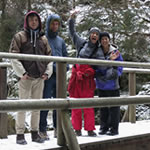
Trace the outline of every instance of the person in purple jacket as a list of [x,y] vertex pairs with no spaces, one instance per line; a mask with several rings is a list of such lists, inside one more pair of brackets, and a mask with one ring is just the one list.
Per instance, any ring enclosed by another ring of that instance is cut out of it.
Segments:
[[[115,67],[106,67],[108,68],[104,70],[98,69],[96,71],[96,86],[98,90],[98,96],[101,97],[119,97],[120,95],[119,87],[120,89],[119,82],[119,77],[121,76],[123,68],[123,67],[120,66],[118,67],[113,66]],[[100,129],[99,134],[115,135],[119,134],[118,133],[120,117],[120,107],[116,106],[118,107],[110,107],[100,108]],[[100,37],[100,39],[101,47],[104,53],[105,59],[106,60],[123,61],[123,59],[119,51],[118,52],[118,47],[115,45],[110,43],[110,37],[109,33],[105,32],[101,32]]]

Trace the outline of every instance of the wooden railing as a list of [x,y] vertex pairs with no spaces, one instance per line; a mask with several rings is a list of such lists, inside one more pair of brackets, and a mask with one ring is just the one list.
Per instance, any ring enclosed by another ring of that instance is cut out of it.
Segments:
[[[150,103],[150,96],[132,96],[137,94],[135,93],[136,87],[136,73],[150,73],[150,63],[125,62],[115,61],[111,61],[91,59],[82,59],[62,57],[46,56],[32,55],[20,54],[4,53],[0,53],[0,58],[16,59],[34,61],[32,60],[41,61],[52,61],[56,62],[56,66],[57,71],[56,76],[57,97],[55,100],[51,99],[42,101],[36,100],[6,100],[5,97],[0,97],[2,99],[0,102],[0,112],[5,113],[11,111],[32,110],[57,109],[57,124],[58,136],[57,141],[58,145],[63,146],[67,146],[71,150],[80,150],[80,147],[77,141],[75,134],[71,125],[70,118],[68,114],[68,109],[76,108],[93,107],[112,106],[129,105],[129,121],[135,123],[135,108],[134,104]],[[120,97],[106,98],[96,98],[76,99],[78,98],[71,99],[67,98],[66,91],[66,67],[67,63],[70,64],[86,64],[112,66],[135,67],[143,68],[139,69],[134,68],[130,69],[124,69],[124,72],[129,73],[129,92],[131,96]],[[2,96],[6,89],[6,85],[1,84],[1,82],[6,82],[6,76],[1,76],[3,75],[2,70],[11,65],[9,64],[0,63],[0,67],[1,72],[0,73],[0,93]],[[4,118],[0,118],[0,122],[2,122]],[[0,136],[2,131],[0,129]],[[142,69],[147,67],[148,69]]]

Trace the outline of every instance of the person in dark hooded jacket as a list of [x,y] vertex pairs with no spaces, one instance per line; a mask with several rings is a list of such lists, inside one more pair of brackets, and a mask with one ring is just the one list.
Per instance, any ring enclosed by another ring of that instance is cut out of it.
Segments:
[[[75,64],[72,69],[72,73],[70,81],[68,86],[69,96],[73,98],[89,98],[94,97],[95,83],[94,77],[95,75],[95,70],[89,65],[84,64],[86,65]],[[78,35],[75,30],[74,25],[75,19],[74,19],[77,12],[73,12],[69,20],[69,29],[70,35],[75,46],[77,50],[77,57],[82,58],[87,58],[104,59],[103,51],[102,50],[99,45],[99,40],[100,30],[96,27],[92,27],[89,32],[89,40],[86,40],[78,36]],[[88,132],[88,136],[96,136],[96,133],[94,132],[95,128],[95,118],[94,109],[92,108],[85,108],[83,109],[84,113],[84,129]],[[74,129],[77,136],[81,136],[82,134],[81,130],[82,128],[82,109],[72,109],[71,115],[72,117],[72,124]]]
[[[49,44],[52,49],[52,56],[62,56],[67,57],[68,54],[67,53],[66,46],[64,41],[58,34],[59,29],[61,25],[61,20],[60,16],[56,14],[52,14],[47,18],[46,25],[46,35]],[[56,63],[53,63],[53,73],[49,80],[46,80],[44,86],[43,98],[56,98]],[[46,131],[47,125],[47,120],[48,110],[46,111],[41,111],[40,114],[40,134],[43,139],[48,140],[49,140],[49,138]],[[57,137],[56,131],[57,126],[56,121],[56,110],[54,110],[53,113],[53,119],[54,133],[54,137]]]
[[[11,60],[12,66],[17,76],[20,78],[19,83],[19,98],[22,99],[41,99],[43,93],[42,93],[44,85],[44,80],[48,79],[51,76],[52,72],[52,63],[48,62],[34,61],[19,60],[13,59],[15,60]],[[38,55],[46,55],[50,56],[51,54],[51,49],[48,43],[48,41],[46,37],[41,34],[41,32],[42,26],[40,17],[37,12],[33,11],[31,11],[26,14],[24,24],[24,31],[21,31],[15,34],[12,40],[10,48],[10,52],[15,53],[27,54]],[[17,113],[16,122],[16,131],[17,135],[16,139],[16,143],[24,145],[27,144],[27,143],[24,136],[25,126],[25,112],[19,112]],[[40,143],[43,143],[43,139],[40,137],[38,133],[39,127],[40,111],[32,111],[31,114],[31,135],[32,141]]]

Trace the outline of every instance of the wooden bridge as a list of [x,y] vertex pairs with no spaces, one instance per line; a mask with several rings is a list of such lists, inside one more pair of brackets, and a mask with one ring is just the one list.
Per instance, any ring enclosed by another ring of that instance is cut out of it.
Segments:
[[[20,54],[0,53],[0,58],[20,59],[27,60],[48,61],[52,61],[56,62],[57,66],[57,96],[56,100],[50,99],[42,101],[36,100],[12,100],[6,100],[6,67],[0,65],[0,73],[0,99],[2,99],[0,102],[0,135],[2,139],[8,137],[7,132],[7,116],[6,112],[12,111],[29,110],[38,110],[57,109],[58,118],[57,122],[58,128],[58,135],[56,147],[41,148],[39,144],[36,148],[33,147],[33,149],[45,149],[75,150],[85,149],[90,150],[98,150],[96,149],[104,150],[102,149],[109,150],[130,150],[132,147],[132,150],[142,150],[142,148],[145,150],[149,150],[150,136],[149,129],[148,127],[146,132],[135,135],[131,134],[133,129],[125,133],[128,134],[124,137],[121,136],[122,131],[123,131],[130,126],[124,128],[120,130],[120,134],[114,137],[104,137],[106,138],[100,136],[92,138],[86,137],[80,137],[76,138],[71,125],[70,119],[68,115],[68,109],[76,108],[95,107],[116,106],[125,105],[129,105],[129,109],[126,113],[130,122],[134,123],[136,122],[135,117],[135,104],[143,104],[150,103],[150,96],[135,96],[136,84],[136,73],[150,73],[149,68],[150,70],[150,64],[148,63],[127,62],[111,61],[88,59],[65,58],[49,56],[40,56]],[[78,63],[85,64],[104,65],[132,67],[137,67],[141,69],[129,69],[125,70],[129,73],[129,92],[131,96],[120,97],[106,98],[76,99],[73,100],[66,98],[66,64],[69,63],[73,64]],[[7,142],[4,142],[4,150],[9,146]],[[79,142],[86,138],[88,139],[86,143]],[[2,148],[3,139],[0,143],[0,147]],[[20,148],[18,144],[15,150]],[[14,145],[9,149],[13,150]],[[13,135],[12,137],[15,142],[15,138]],[[141,128],[138,129],[141,130]],[[53,140],[56,141],[56,139]]]
[[[100,126],[96,126],[97,137],[88,137],[86,131],[82,130],[83,135],[81,137],[77,137],[78,142],[80,146],[81,150],[149,150],[150,148],[150,121],[139,121],[134,124],[127,122],[124,123],[120,123],[119,133],[120,134],[116,136],[98,135],[99,127]],[[28,144],[24,146],[16,144],[16,135],[9,135],[7,139],[0,139],[0,149],[3,150],[19,150],[17,149],[26,150],[68,150],[68,148],[66,147],[58,146],[57,143],[57,139],[52,137],[54,136],[53,131],[48,131],[48,135],[50,136],[50,140],[43,143],[42,144],[31,142],[31,138],[29,133],[25,135]]]

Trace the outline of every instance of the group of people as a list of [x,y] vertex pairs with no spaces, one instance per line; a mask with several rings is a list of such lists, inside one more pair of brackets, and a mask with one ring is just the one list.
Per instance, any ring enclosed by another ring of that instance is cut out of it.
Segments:
[[[97,87],[98,91],[98,97],[109,97],[120,96],[119,89],[119,77],[122,73],[122,66],[117,67],[109,66],[98,66],[82,65],[76,64],[72,69],[72,75],[69,84],[68,89],[70,97],[77,98],[89,98],[94,97],[94,92]],[[89,32],[89,37],[87,41],[78,36],[78,34],[76,33],[74,25],[76,12],[73,12],[69,20],[69,27],[70,35],[75,46],[77,50],[78,56],[80,58],[91,58],[96,59],[107,60],[122,61],[123,59],[116,45],[110,43],[110,37],[109,33],[105,32],[100,32],[100,30],[96,27],[91,28]],[[120,119],[120,107],[107,107],[105,108],[100,108],[100,129],[99,134],[116,135],[118,134],[119,123]],[[95,116],[93,108],[83,108],[84,114],[84,129],[88,131],[88,136],[96,136],[95,129]],[[78,137],[82,135],[81,128],[82,130],[82,109],[72,109],[72,124]],[[95,83],[95,79],[96,77],[96,85]]]
[[[12,40],[10,47],[10,53],[17,53],[38,55],[59,56],[67,57],[66,45],[64,41],[58,34],[59,29],[61,25],[61,20],[59,15],[55,14],[50,15],[47,19],[45,35],[42,31],[42,26],[41,19],[39,15],[36,11],[31,11],[26,14],[24,21],[24,30],[19,32],[15,34]],[[98,90],[98,97],[105,97],[120,96],[119,89],[119,77],[122,73],[122,67],[104,66],[96,66],[75,64],[72,68],[72,73],[71,78],[69,82],[68,89],[70,97],[79,98],[89,98],[94,97],[94,92],[97,87]],[[12,66],[16,74],[19,78],[18,84],[19,86],[19,99],[27,99],[56,98],[56,63],[50,62],[34,61],[30,61],[13,59],[11,60]],[[110,38],[109,33],[105,32],[100,32],[100,30],[96,27],[91,28],[89,32],[89,38],[87,41],[78,36],[75,30],[74,24],[76,12],[71,14],[69,21],[69,28],[70,36],[77,50],[77,57],[82,58],[121,61],[123,60],[117,46],[110,43]],[[115,135],[118,134],[120,110],[120,107],[107,107],[100,109],[100,129],[99,134]],[[49,140],[49,137],[47,133],[47,120],[48,110],[44,111],[31,111],[31,138],[33,142],[42,143],[46,140]],[[21,111],[17,113],[16,120],[16,143],[24,145],[27,144],[24,134],[25,130],[25,112]],[[88,132],[88,136],[96,136],[95,129],[95,116],[93,108],[84,108],[84,127]],[[82,136],[82,109],[72,109],[71,116],[72,125],[74,129],[77,136]],[[57,125],[56,121],[57,119],[56,110],[54,110],[53,113],[54,137],[57,137]]]

